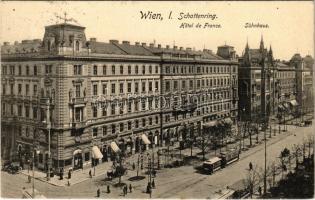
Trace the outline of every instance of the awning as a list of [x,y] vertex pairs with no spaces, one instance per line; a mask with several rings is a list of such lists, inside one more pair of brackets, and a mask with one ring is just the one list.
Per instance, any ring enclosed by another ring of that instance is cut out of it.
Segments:
[[111,142],[110,147],[111,145],[112,150],[117,153],[117,152],[121,151],[120,150],[117,144],[115,143],[117,142]]
[[212,120],[214,121],[207,122],[202,125],[206,128],[208,128],[213,127],[218,125],[218,121],[216,120]]
[[141,139],[142,137],[142,141],[145,143],[143,144],[151,144],[151,143],[148,138],[145,134],[142,134]]
[[82,150],[78,149],[74,151],[73,154],[74,155],[79,154],[77,153],[82,153]]
[[93,146],[92,149],[92,158],[96,159],[100,159],[104,157],[103,156],[100,150],[97,146]]
[[290,100],[290,104],[293,106],[298,106],[298,104],[296,100],[292,100],[291,102]]
[[234,122],[230,119],[232,118],[225,118],[224,121],[226,124],[232,125],[233,123]]

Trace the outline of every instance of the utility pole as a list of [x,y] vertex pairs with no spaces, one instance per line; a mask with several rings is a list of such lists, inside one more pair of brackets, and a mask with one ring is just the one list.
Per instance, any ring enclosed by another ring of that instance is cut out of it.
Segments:
[[50,107],[51,99],[48,99],[47,117],[47,121],[48,137],[48,159],[47,168],[48,166],[47,175],[47,181],[51,180],[50,179],[50,173],[51,163],[52,165],[51,160],[51,151],[50,146],[51,140],[50,133],[51,129],[50,112]]

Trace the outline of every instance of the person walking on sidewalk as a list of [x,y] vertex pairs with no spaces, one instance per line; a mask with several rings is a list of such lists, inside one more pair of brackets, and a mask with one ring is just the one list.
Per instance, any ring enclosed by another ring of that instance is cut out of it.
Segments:
[[155,188],[155,182],[153,178],[152,184],[152,188]]
[[132,193],[132,185],[130,183],[129,188],[130,193]]
[[97,197],[100,197],[100,189],[98,187],[97,192]]
[[71,170],[69,170],[68,175],[68,179],[71,179]]
[[261,186],[259,186],[258,190],[260,197],[262,194],[262,190]]
[[253,166],[251,162],[249,164],[249,170],[252,170],[253,168]]
[[134,161],[132,166],[133,170],[135,170],[135,165]]
[[92,174],[91,170],[89,170],[89,174],[90,178],[92,178]]
[[108,193],[112,192],[110,190],[110,185],[107,185],[107,193]]

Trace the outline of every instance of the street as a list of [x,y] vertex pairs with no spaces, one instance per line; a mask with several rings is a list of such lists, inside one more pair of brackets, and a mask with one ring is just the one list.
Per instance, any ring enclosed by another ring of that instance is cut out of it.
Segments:
[[[193,166],[185,166],[177,168],[164,168],[158,171],[155,181],[156,189],[153,189],[152,198],[208,198],[214,195],[216,191],[223,189],[239,180],[245,178],[249,162],[256,166],[263,168],[264,164],[264,143],[260,144],[240,154],[240,160],[223,169],[216,172],[212,175],[208,175],[197,173]],[[38,180],[35,181],[35,188],[44,194],[47,198],[92,198],[96,197],[96,191],[98,187],[101,189],[101,197],[110,198],[123,198],[122,189],[111,187],[111,194],[106,193],[106,184],[104,180],[105,176],[100,176],[85,181],[69,187],[57,187]],[[312,127],[297,127],[288,125],[288,132],[283,132],[275,137],[270,138],[267,132],[267,165],[274,161],[279,162],[279,156],[281,151],[286,147],[291,150],[292,144],[300,144],[313,132]],[[33,185],[27,182],[27,176],[20,174],[12,175],[5,172],[1,173],[2,197],[21,198],[21,192],[23,187],[29,188]],[[127,194],[126,198],[149,198],[149,196],[145,191],[148,180],[146,174],[140,174],[146,178],[138,181],[128,181],[129,178],[135,176],[136,171],[129,171],[128,174],[122,177],[122,182],[133,185],[133,192]]]

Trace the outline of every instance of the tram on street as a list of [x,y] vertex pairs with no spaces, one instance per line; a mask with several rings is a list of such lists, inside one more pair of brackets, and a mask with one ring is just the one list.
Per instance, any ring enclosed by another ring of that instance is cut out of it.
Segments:
[[226,152],[222,152],[220,156],[218,156],[222,159],[221,162],[221,167],[223,168],[232,163],[239,160],[239,150],[237,149],[231,149]]
[[221,169],[221,161],[222,159],[218,157],[214,157],[204,162],[203,163],[203,169],[211,174],[216,171],[220,169]]

